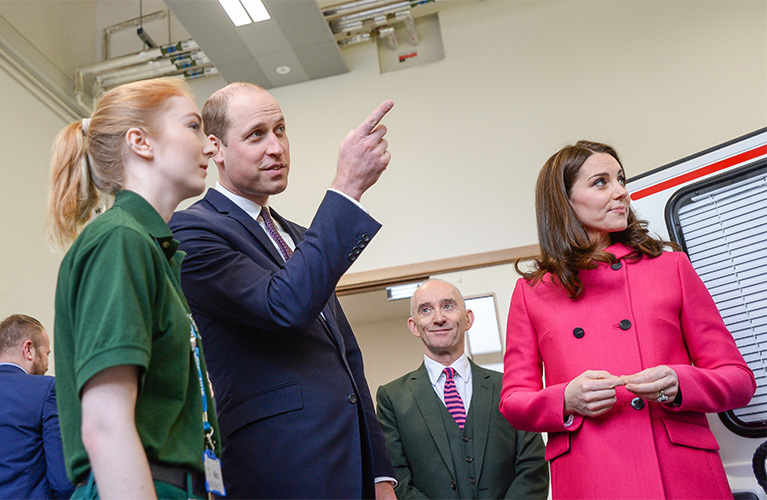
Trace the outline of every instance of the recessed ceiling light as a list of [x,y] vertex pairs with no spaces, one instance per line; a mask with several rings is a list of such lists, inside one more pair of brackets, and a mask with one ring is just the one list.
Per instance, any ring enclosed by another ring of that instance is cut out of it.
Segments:
[[270,15],[267,10],[262,1],[263,0],[240,0],[244,6],[254,23],[255,22],[259,22],[270,19]]
[[387,293],[387,298],[389,301],[409,298],[413,295],[416,290],[423,282],[417,282],[415,283],[411,283],[399,285],[390,286],[386,287]]
[[270,15],[263,4],[261,0],[218,0],[236,27],[249,24],[253,22],[258,22],[270,19]]
[[291,70],[291,68],[289,66],[283,65],[276,68],[276,72],[281,75],[285,75],[289,73]]

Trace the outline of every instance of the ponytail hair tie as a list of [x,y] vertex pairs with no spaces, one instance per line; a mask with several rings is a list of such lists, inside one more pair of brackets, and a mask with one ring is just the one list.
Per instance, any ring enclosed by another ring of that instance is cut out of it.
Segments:
[[82,132],[84,136],[88,134],[87,133],[90,123],[91,119],[89,118],[83,118],[81,122]]

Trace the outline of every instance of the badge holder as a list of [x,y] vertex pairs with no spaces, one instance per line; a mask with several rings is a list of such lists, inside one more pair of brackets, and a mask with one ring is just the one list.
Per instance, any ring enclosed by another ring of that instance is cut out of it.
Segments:
[[200,383],[203,412],[202,416],[205,439],[205,449],[203,453],[203,461],[205,473],[205,485],[209,499],[214,495],[225,497],[226,494],[221,469],[221,464],[220,460],[215,453],[215,445],[213,439],[213,429],[208,419],[208,409],[205,384],[204,378],[202,373],[198,341],[201,337],[190,312],[187,316],[190,322],[190,342],[192,355],[195,361]]

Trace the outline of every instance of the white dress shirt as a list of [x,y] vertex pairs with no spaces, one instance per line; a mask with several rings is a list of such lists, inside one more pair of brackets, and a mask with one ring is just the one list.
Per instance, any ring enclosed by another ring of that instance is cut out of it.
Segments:
[[[450,365],[456,372],[454,378],[456,388],[463,402],[466,413],[468,415],[472,394],[472,373],[470,364],[467,356],[465,353]],[[444,405],[444,387],[446,376],[443,370],[448,367],[424,355],[424,363],[428,373],[433,388]]]
[[[261,214],[262,206],[255,202],[232,192],[223,186],[217,181],[214,188],[228,198],[242,209],[258,223],[269,237],[275,247],[282,256],[278,243],[272,239],[267,230]],[[273,218],[274,225],[280,235],[285,241],[292,251],[295,251],[296,245],[292,238],[281,226],[277,220]],[[360,203],[343,192],[331,188],[328,190],[338,193],[351,201],[361,209],[367,213],[367,209]]]

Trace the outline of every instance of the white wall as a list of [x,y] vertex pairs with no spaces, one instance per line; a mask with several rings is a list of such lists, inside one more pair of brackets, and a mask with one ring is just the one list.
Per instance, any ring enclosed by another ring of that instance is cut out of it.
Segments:
[[589,1],[560,2],[487,0],[445,9],[440,15],[446,57],[440,63],[379,75],[374,46],[365,44],[345,51],[352,73],[272,90],[287,116],[294,158],[290,189],[272,201],[275,207],[307,224],[333,174],[337,143],[383,99],[391,98],[397,104],[385,121],[393,159],[388,171],[362,200],[385,227],[353,267],[352,272],[530,244],[536,241],[532,191],[539,167],[556,149],[584,137],[615,144],[630,175],[646,171],[767,125],[767,2]]
[[50,146],[55,136],[65,123],[7,73],[0,70],[0,94],[2,98],[2,119],[0,123],[0,149],[3,153],[0,188],[0,234],[2,238],[0,246],[0,320],[14,313],[22,313],[38,318],[49,331],[53,333],[53,296],[60,257],[52,252],[44,238],[44,213],[50,156]]

